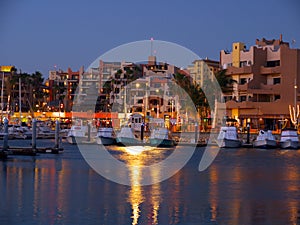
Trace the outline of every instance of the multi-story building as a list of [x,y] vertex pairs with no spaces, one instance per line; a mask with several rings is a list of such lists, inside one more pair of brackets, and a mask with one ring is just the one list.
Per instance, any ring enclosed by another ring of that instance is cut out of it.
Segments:
[[68,112],[72,110],[73,102],[75,97],[78,84],[79,84],[80,78],[84,72],[84,68],[82,67],[77,71],[72,71],[70,67],[66,72],[65,72],[61,70],[49,71],[49,78],[46,82],[46,83],[49,87],[49,105],[51,108],[51,110],[61,110],[66,111]]
[[209,79],[213,82],[213,78],[218,71],[220,70],[220,65],[219,61],[212,60],[210,59],[206,58],[204,59],[195,60],[191,66],[190,64],[187,68],[189,72],[191,79],[192,77],[193,82],[198,84],[202,87],[205,80]]
[[299,100],[300,70],[300,50],[290,48],[289,43],[282,41],[282,34],[278,40],[267,40],[263,38],[262,40],[256,40],[256,44],[247,49],[244,43],[239,42],[233,43],[231,52],[222,50],[220,54],[220,62],[223,68],[226,69],[226,75],[231,76],[236,82],[234,85],[232,93],[224,96],[227,110],[227,116],[238,119],[242,126],[246,126],[246,123],[250,123],[252,128],[263,129],[280,129],[284,125],[284,121],[289,120],[290,116],[289,109],[290,105],[294,106]]

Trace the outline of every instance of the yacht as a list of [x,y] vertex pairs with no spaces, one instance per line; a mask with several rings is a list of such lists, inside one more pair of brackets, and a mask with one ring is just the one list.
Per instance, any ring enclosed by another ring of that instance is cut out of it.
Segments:
[[284,129],[283,131],[282,129],[280,140],[280,147],[283,149],[298,149],[299,145],[299,143],[298,134],[296,129]]
[[237,128],[233,126],[224,126],[226,127],[221,127],[219,134],[216,141],[219,147],[222,148],[237,148],[241,147],[242,143],[241,140],[238,139],[237,134]]
[[114,132],[112,127],[100,127],[98,130],[96,137],[96,140],[97,144],[107,145],[111,145],[115,144],[115,140],[116,141],[114,136]]
[[163,127],[158,127],[160,128],[154,128],[151,132],[150,139],[149,137],[150,145],[154,146],[163,147],[173,147],[175,144],[175,142],[171,137],[170,133],[168,129]]
[[119,145],[127,146],[128,145],[141,145],[142,143],[142,141],[137,138],[134,134],[131,127],[127,126],[123,126],[125,127],[122,127],[119,133],[117,134],[116,139],[116,143]]
[[277,142],[271,130],[263,131],[265,130],[260,130],[258,135],[256,139],[253,143],[253,147],[258,148],[266,148],[264,149],[276,148],[277,146]]

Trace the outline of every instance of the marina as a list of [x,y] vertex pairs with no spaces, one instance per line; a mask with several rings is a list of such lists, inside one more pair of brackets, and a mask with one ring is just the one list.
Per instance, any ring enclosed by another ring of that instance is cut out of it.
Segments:
[[[128,186],[115,183],[105,179],[94,171],[83,159],[76,145],[72,145],[63,139],[62,144],[64,151],[60,154],[40,154],[36,156],[25,156],[17,155],[0,162],[1,171],[0,189],[1,193],[5,193],[1,201],[3,206],[0,212],[0,224],[24,224],[28,225],[43,224],[133,224],[201,224],[205,225],[220,224],[251,224],[262,225],[285,224],[298,224],[300,216],[299,193],[298,189],[300,182],[298,173],[300,156],[299,151],[291,150],[268,150],[248,148],[226,149],[221,150],[215,160],[208,169],[202,172],[198,172],[198,166],[206,147],[196,148],[195,152],[184,168],[166,181],[148,186]],[[154,148],[139,155],[131,154],[126,147],[114,146],[108,146],[107,151],[119,160],[129,163],[155,163],[171,154],[174,150],[167,148]],[[50,139],[37,139],[37,146],[52,146],[55,142]],[[30,144],[30,140],[11,140],[14,146],[25,146]],[[139,182],[141,174],[132,171],[129,175],[133,183]],[[185,146],[176,146],[184,151]]]

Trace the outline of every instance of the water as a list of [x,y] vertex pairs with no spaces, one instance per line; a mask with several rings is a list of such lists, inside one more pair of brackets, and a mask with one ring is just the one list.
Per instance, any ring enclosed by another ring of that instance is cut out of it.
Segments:
[[[169,179],[163,182],[148,186],[128,186],[117,184],[105,179],[92,170],[82,157],[76,146],[63,143],[65,151],[60,155],[44,154],[35,157],[29,156],[12,156],[6,161],[0,161],[0,224],[23,224],[27,225],[44,224],[83,224],[88,225],[101,224],[106,225],[162,224],[207,225],[216,224],[245,225],[249,224],[258,225],[300,224],[300,151],[261,150],[247,149],[221,150],[212,165],[205,172],[199,172],[198,167],[204,148],[198,148],[193,156],[185,167]],[[117,158],[124,161],[133,159],[119,147],[113,147],[111,153]],[[142,156],[144,161],[151,163],[156,156],[150,152]],[[47,140],[38,140],[38,146],[53,145]],[[29,146],[29,141],[19,140],[14,145]],[[168,156],[172,150],[161,150],[162,158]]]

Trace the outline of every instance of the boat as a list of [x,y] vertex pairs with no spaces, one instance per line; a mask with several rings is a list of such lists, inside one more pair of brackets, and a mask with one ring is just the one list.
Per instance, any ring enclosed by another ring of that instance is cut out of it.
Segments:
[[31,139],[32,137],[32,132],[29,127],[25,126],[15,125],[11,125],[13,126],[9,126],[8,130],[11,135],[12,135],[14,139]]
[[40,139],[54,139],[55,137],[55,131],[51,129],[49,125],[46,122],[42,121],[37,121],[36,128],[36,137]]
[[114,132],[112,127],[100,127],[98,130],[96,137],[96,143],[98,144],[107,145],[111,145],[115,144],[116,140],[114,136]]
[[283,131],[282,129],[280,140],[280,148],[283,149],[298,149],[299,147],[299,143],[298,134],[296,129],[284,129]]
[[236,127],[232,126],[223,126],[225,127],[221,127],[219,134],[216,141],[219,147],[222,148],[237,148],[241,147],[242,143],[241,140],[238,139],[237,135],[237,131]]
[[277,146],[277,142],[271,130],[263,131],[265,130],[260,130],[258,135],[256,139],[253,143],[253,147],[258,148],[263,148],[267,149],[276,148]]
[[67,142],[71,144],[86,143],[93,143],[96,141],[95,136],[97,136],[92,133],[95,133],[94,129],[92,128],[90,132],[90,137],[88,137],[88,126],[72,126],[70,130],[69,130],[66,138]]
[[149,137],[150,144],[151,146],[164,147],[173,147],[175,144],[175,142],[171,137],[170,133],[168,129],[163,127],[157,127],[159,128],[154,128],[151,132],[150,139]]
[[141,145],[143,142],[136,137],[133,132],[131,127],[127,126],[123,126],[125,127],[122,127],[119,133],[117,133],[116,139],[116,143],[119,145],[125,146],[130,145]]

